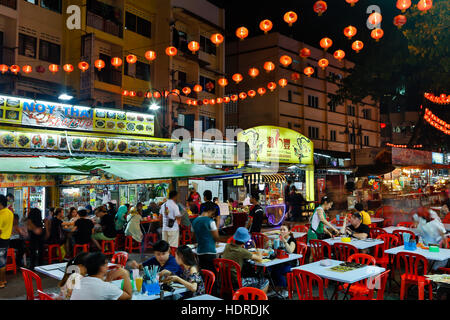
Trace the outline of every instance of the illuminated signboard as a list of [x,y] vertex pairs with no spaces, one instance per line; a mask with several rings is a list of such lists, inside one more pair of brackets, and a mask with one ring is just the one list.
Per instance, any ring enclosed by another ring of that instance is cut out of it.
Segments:
[[444,154],[442,153],[437,153],[433,152],[432,155],[432,163],[435,164],[444,164]]

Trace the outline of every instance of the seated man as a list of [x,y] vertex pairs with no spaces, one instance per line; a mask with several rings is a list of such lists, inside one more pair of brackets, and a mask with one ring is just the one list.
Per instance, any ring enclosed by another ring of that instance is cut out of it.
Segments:
[[351,225],[347,226],[347,217],[345,218],[343,226],[341,230],[341,233],[358,239],[363,240],[368,238],[370,234],[370,230],[368,226],[362,223],[362,217],[360,213],[356,212],[354,212],[351,217],[350,220],[350,224]]
[[155,256],[151,258],[140,264],[133,260],[128,263],[128,266],[133,269],[142,269],[146,266],[158,266],[162,272],[162,270],[167,270],[176,275],[179,276],[182,274],[182,269],[177,263],[175,258],[169,252],[170,248],[169,243],[163,240],[160,240],[154,244],[153,248]]
[[356,203],[355,205],[355,209],[361,214],[362,218],[362,223],[368,226],[371,224],[371,219],[369,213],[367,213],[364,209],[363,205],[360,203]]
[[[234,261],[239,264],[242,270],[244,264],[244,260],[252,260],[258,262],[262,262],[262,256],[259,252],[254,254],[244,248],[245,243],[247,243],[251,238],[251,236],[246,228],[240,227],[236,231],[233,237],[235,243],[230,243],[226,245],[223,255],[223,259],[228,259]],[[266,278],[246,277],[242,276],[242,287],[252,287],[260,289],[267,293],[269,282]],[[233,283],[237,283],[237,278],[236,271],[233,267],[231,270],[232,279]]]

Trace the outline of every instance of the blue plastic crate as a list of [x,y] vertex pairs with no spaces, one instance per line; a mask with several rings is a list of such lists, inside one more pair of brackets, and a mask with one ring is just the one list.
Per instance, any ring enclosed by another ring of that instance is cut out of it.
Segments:
[[404,249],[406,250],[413,251],[417,250],[417,246],[415,241],[408,241],[410,242],[405,242],[404,245]]

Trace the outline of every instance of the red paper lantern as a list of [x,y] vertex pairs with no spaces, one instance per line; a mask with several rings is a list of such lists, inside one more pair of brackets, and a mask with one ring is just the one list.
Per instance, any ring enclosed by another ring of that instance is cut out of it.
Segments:
[[401,28],[405,23],[406,25],[407,20],[406,16],[402,15],[399,15],[395,16],[393,21],[394,25],[398,27],[399,28]]
[[320,17],[327,9],[327,3],[324,1],[318,1],[314,3],[313,9]]
[[269,82],[267,87],[269,87],[267,88],[271,91],[274,91],[275,90],[277,86],[275,82]]
[[252,98],[254,98],[256,95],[256,91],[255,90],[252,90],[248,91],[248,96]]
[[83,61],[78,64],[78,68],[83,72],[84,72],[89,69],[89,64],[87,62]]
[[290,28],[298,19],[298,17],[296,13],[292,11],[288,11],[284,16],[284,21],[289,24]]
[[345,52],[342,50],[336,50],[334,53],[335,60],[336,59],[340,61],[342,61],[345,57]]
[[293,60],[290,56],[284,55],[281,57],[280,58],[280,63],[285,67],[287,67],[292,64]]
[[49,71],[53,73],[54,74],[58,72],[59,70],[59,66],[55,64],[50,64],[49,67]]
[[249,71],[249,73],[248,73],[250,77],[255,78],[259,75],[260,72],[259,71],[257,68],[250,68]]
[[199,51],[200,47],[200,44],[199,43],[195,41],[191,41],[188,45],[189,50],[194,54],[198,51]]
[[222,87],[224,87],[228,85],[228,80],[225,78],[221,78],[218,80],[218,84]]
[[233,95],[230,97],[233,102],[239,101],[237,100],[239,99],[238,95]]
[[314,68],[310,67],[308,67],[304,69],[305,76],[306,75],[309,77],[314,74]]
[[239,97],[241,100],[245,100],[247,98],[247,94],[245,92],[241,92],[239,95]]
[[198,93],[202,92],[203,90],[202,86],[197,84],[197,85],[194,86],[193,90]]
[[258,94],[262,96],[266,93],[266,89],[262,87],[260,89],[259,87],[257,91],[258,93]]
[[45,73],[46,69],[46,68],[41,65],[40,65],[36,67],[36,72],[41,73]]
[[121,66],[123,62],[121,58],[117,57],[113,57],[111,60],[111,65],[112,65],[117,68]]
[[215,33],[217,34],[213,34],[210,39],[212,43],[216,45],[217,46],[218,46],[222,43],[224,42],[224,36],[219,33]]
[[28,74],[32,72],[32,67],[30,65],[26,65],[22,67],[22,71],[26,74]]
[[167,47],[165,52],[167,53],[165,54],[171,57],[176,56],[177,54],[177,48],[173,47],[174,46],[170,46],[168,47]]
[[230,97],[226,96],[228,97],[224,97],[223,99],[224,103],[229,103],[231,101]]
[[205,86],[207,90],[208,91],[212,91],[215,87],[213,83],[212,82],[208,82]]
[[63,68],[66,73],[70,73],[74,71],[74,69],[73,65],[69,64],[65,64],[63,67]]
[[137,56],[132,54],[128,55],[127,55],[126,59],[129,64],[133,64],[137,62]]
[[318,62],[318,64],[323,70],[329,65],[329,61],[327,59],[323,58],[324,59],[320,59]]
[[188,87],[184,87],[182,90],[185,95],[187,96],[191,93],[191,89]]
[[151,99],[153,96],[151,92],[147,92],[145,95],[147,99]]
[[352,49],[357,52],[357,53],[363,49],[364,45],[365,44],[361,41],[358,40],[354,41],[352,45]]
[[403,12],[408,9],[411,5],[411,0],[397,0],[397,2],[396,7]]
[[325,51],[332,46],[333,42],[330,38],[325,37],[320,40],[320,45]]
[[236,30],[236,35],[239,39],[243,40],[248,37],[249,33],[248,29],[244,27],[241,27]]
[[378,28],[377,28],[373,30],[372,29],[371,36],[371,37],[377,41],[378,43],[379,39],[381,39],[384,35],[384,31],[382,29]]
[[134,91],[129,91],[129,96],[131,97],[135,97],[136,96],[136,92]]
[[432,0],[420,0],[417,5],[417,6],[420,11],[426,11],[432,8]]
[[295,81],[296,83],[299,79],[300,80],[301,75],[299,73],[295,72],[291,74],[291,80]]
[[300,52],[300,57],[305,58],[303,59],[310,57],[311,53],[310,49],[306,48],[303,48]]
[[10,68],[11,72],[15,74],[18,74],[16,73],[20,72],[20,67],[17,65],[12,65]]
[[348,3],[353,7],[359,0],[346,0],[347,4]]
[[261,21],[260,25],[259,26],[262,31],[266,34],[273,28],[273,23],[269,20],[266,19],[266,20]]
[[216,103],[218,104],[222,104],[223,102],[223,98],[220,98],[220,97],[216,99]]
[[105,66],[105,62],[103,60],[99,59],[95,61],[94,65],[100,72]]
[[243,76],[241,74],[237,73],[233,75],[232,78],[234,82],[235,80],[236,84],[239,84],[242,80],[243,82]]
[[7,65],[3,64],[1,64],[0,67],[0,71],[2,74],[6,73],[9,69],[9,67]]
[[382,16],[381,14],[377,12],[373,12],[369,17],[368,19],[369,23],[375,26],[379,25],[382,21]]
[[137,94],[137,95],[139,98],[143,97],[143,92],[142,91],[138,91]]
[[178,95],[180,95],[180,91],[178,89],[174,89],[173,88],[172,93],[174,93]]
[[153,97],[156,99],[160,99],[161,97],[161,93],[157,91],[156,90],[153,94]]
[[129,91],[127,90],[123,90],[122,93],[123,96],[128,96],[129,95]]
[[381,123],[380,125],[381,129],[387,128],[386,127],[387,125],[385,123]]
[[357,32],[357,28],[356,28],[353,26],[350,25],[344,29],[344,34],[349,40],[354,36],[355,36]]
[[209,104],[209,100],[207,99],[203,99],[202,103],[203,101],[203,105],[208,105]]
[[265,62],[264,67],[264,69],[267,71],[265,72],[270,72],[274,70],[275,68],[275,64],[273,62],[269,61],[267,62]]
[[288,84],[288,80],[284,78],[280,79],[278,82],[279,86],[283,88],[287,86]]
[[211,104],[209,105],[215,105],[216,104],[216,100],[214,99],[210,99],[209,103]]
[[145,58],[151,62],[155,60],[156,58],[156,52],[151,50],[145,52]]

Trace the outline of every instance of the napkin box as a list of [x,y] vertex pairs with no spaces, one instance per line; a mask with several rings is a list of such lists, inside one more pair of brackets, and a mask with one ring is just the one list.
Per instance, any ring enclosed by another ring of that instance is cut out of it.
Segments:
[[439,246],[437,246],[429,245],[429,251],[432,252],[439,252]]

